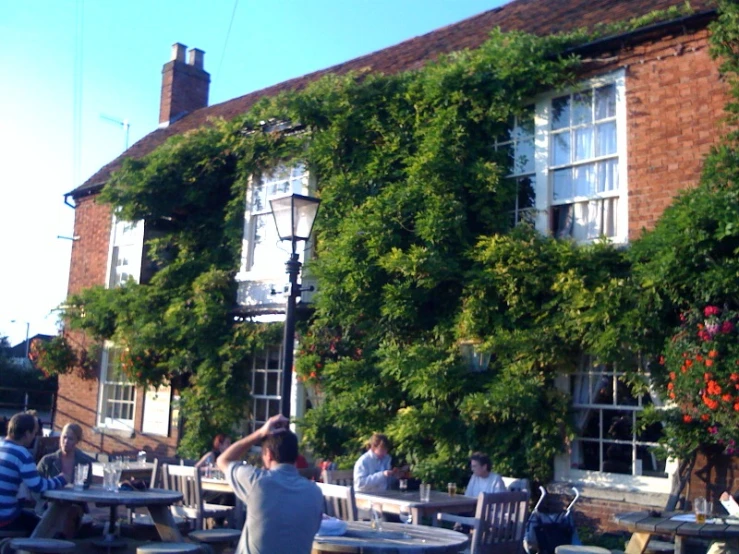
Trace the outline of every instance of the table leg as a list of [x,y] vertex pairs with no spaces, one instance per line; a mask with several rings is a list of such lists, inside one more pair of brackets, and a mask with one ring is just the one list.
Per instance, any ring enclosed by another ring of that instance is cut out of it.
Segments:
[[165,542],[183,542],[183,537],[179,530],[171,513],[169,506],[163,505],[155,505],[147,507],[153,521],[162,541]]
[[410,522],[414,525],[421,525],[421,519],[423,515],[423,511],[417,507],[413,506],[410,508],[411,514],[412,521]]
[[674,539],[675,547],[674,554],[684,554],[684,542],[683,537],[679,536],[675,536],[675,541]]
[[[626,549],[624,554],[642,554],[644,553],[651,538],[651,534],[644,532],[634,532],[631,537],[629,541]],[[678,554],[676,550],[676,554]]]
[[68,519],[66,515],[68,504],[57,502],[50,502],[48,507],[32,534],[30,538],[53,538],[59,532],[63,531],[64,522]]

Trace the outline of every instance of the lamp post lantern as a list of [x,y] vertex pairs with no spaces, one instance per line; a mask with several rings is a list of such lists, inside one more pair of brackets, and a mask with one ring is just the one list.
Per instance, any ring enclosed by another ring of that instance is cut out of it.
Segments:
[[286,263],[286,272],[289,277],[289,292],[287,297],[283,344],[283,368],[281,394],[282,406],[281,413],[289,419],[291,410],[290,401],[292,382],[292,373],[294,344],[296,299],[300,296],[303,290],[298,283],[298,278],[302,265],[296,252],[296,242],[301,241],[307,241],[310,237],[320,202],[319,199],[298,194],[293,194],[289,196],[270,200],[270,205],[280,240],[291,242],[291,254],[289,259]]

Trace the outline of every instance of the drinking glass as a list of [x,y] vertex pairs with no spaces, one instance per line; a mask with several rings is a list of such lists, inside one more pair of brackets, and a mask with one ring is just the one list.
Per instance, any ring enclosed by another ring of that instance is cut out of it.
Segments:
[[103,467],[103,486],[106,491],[112,491],[117,489],[117,482],[115,479],[116,471],[112,463],[106,463]]
[[377,503],[371,503],[370,507],[371,523],[371,528],[378,532],[382,531],[382,524],[383,518],[382,505]]
[[138,451],[137,460],[140,467],[144,467],[146,463],[147,455],[146,451]]
[[696,519],[696,523],[702,524],[706,522],[706,517],[708,510],[707,500],[703,497],[698,497],[693,500],[693,508],[695,513]]
[[399,507],[399,518],[402,523],[407,524],[412,523],[412,516],[410,508],[407,504]]
[[79,464],[75,466],[74,477],[74,490],[83,490],[87,480],[89,468],[89,466],[85,464]]
[[399,479],[399,490],[405,492],[407,489],[408,484],[408,480],[406,479]]
[[422,483],[419,488],[420,496],[420,500],[423,502],[429,502],[430,500],[430,484]]
[[450,482],[449,482],[447,486],[449,496],[455,496],[457,491],[457,487],[456,483]]

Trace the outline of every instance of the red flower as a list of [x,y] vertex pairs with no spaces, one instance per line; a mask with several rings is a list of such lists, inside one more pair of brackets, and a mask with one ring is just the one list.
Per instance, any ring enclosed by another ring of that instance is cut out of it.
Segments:
[[692,422],[692,418],[690,415],[686,414],[684,415],[683,416],[683,422],[686,423],[690,423]]
[[714,306],[706,306],[704,309],[704,314],[706,317],[715,316],[719,315],[721,310],[718,307]]
[[670,371],[669,376],[671,380],[675,380],[676,378],[676,374],[675,372],[671,372]]
[[731,333],[731,332],[734,328],[734,324],[730,321],[725,321],[721,323],[720,331],[721,333],[726,334]]
[[714,358],[718,357],[719,354],[718,351],[714,350],[710,350],[708,354],[709,359],[710,358]]
[[711,359],[706,359],[705,362],[705,366],[707,367],[711,367],[713,365],[714,361]]

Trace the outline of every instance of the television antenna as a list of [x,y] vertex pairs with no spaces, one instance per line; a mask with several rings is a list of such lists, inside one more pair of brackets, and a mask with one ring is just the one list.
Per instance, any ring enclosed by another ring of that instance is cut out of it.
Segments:
[[124,151],[128,150],[129,142],[130,126],[130,122],[126,119],[121,120],[104,114],[100,114],[100,118],[104,120],[117,125],[123,128],[124,132]]

